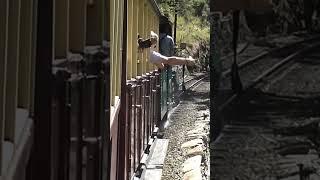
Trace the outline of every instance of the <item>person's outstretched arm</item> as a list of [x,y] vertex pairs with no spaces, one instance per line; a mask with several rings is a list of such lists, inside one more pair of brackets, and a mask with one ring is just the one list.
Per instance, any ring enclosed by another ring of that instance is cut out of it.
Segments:
[[179,57],[175,56],[171,56],[173,57],[169,57],[168,56],[167,61],[163,62],[166,64],[171,65],[183,65],[192,66],[196,63],[193,61],[195,61],[191,56],[188,58]]
[[155,64],[161,64],[176,65],[182,65],[193,66],[195,65],[195,61],[191,56],[188,58],[186,58],[174,56],[169,57],[161,55],[160,53],[153,51],[151,53],[150,61]]

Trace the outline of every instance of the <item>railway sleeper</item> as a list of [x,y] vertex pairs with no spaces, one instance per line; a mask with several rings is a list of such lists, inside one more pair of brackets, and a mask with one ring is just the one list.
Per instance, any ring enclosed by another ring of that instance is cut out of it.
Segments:
[[319,124],[320,122],[319,120],[315,121],[314,121],[303,124],[298,125],[294,126],[290,126],[273,129],[275,133],[290,136],[304,135],[307,136],[315,136],[319,134],[320,132]]

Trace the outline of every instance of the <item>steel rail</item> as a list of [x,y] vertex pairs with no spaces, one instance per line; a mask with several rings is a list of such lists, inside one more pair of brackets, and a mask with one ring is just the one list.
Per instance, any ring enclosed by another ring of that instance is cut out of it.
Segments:
[[[293,60],[297,57],[303,54],[320,46],[320,42],[309,45],[308,45],[300,50],[296,51],[288,56],[282,59],[281,61],[269,68],[256,78],[255,78],[251,84],[244,89],[244,91],[248,91],[248,90],[253,88],[266,77],[271,75],[272,74],[277,70],[283,66],[287,64]],[[229,98],[218,108],[218,112],[220,112],[231,103],[238,97],[241,95],[239,94],[234,94]],[[299,42],[302,43],[306,41],[304,41]]]
[[[251,44],[247,42],[241,49],[239,49],[237,53],[238,53],[238,55],[242,54],[249,46]],[[203,75],[197,76],[193,78],[189,79],[185,81],[185,84],[190,82],[202,76],[209,76],[205,74]],[[229,54],[225,56],[220,59],[224,60],[232,56],[233,56],[233,54]],[[180,87],[184,84],[182,83],[180,83],[179,86]],[[188,75],[184,76],[184,78],[188,77],[186,76]]]
[[[239,69],[241,69],[248,66],[249,65],[269,55],[271,56],[272,55],[277,52],[285,49],[292,48],[296,46],[300,45],[304,43],[309,43],[313,41],[319,40],[320,39],[320,35],[318,35],[304,40],[298,41],[282,47],[278,47],[270,50],[268,51],[263,51],[257,55],[242,62],[238,64]],[[228,69],[222,73],[222,77],[226,77],[226,76],[230,75],[231,71],[231,69]]]
[[281,61],[274,65],[270,68],[264,72],[255,79],[254,80],[246,89],[250,89],[254,87],[266,77],[270,75],[281,67],[283,66],[294,59],[295,58],[301,55],[306,52],[316,48],[320,46],[320,43],[314,43],[316,44],[309,45],[298,51],[288,56]]

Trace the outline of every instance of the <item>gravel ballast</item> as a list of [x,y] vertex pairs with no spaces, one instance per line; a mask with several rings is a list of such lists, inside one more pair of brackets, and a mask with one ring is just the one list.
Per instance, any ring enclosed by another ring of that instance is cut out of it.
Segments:
[[200,135],[189,133],[193,130],[201,128],[202,136],[200,139],[204,140],[202,155],[201,174],[203,179],[209,179],[208,175],[208,167],[206,162],[210,162],[206,160],[209,156],[209,150],[205,147],[207,147],[206,142],[208,142],[207,138],[209,127],[208,123],[201,127],[201,123],[199,122],[209,116],[209,92],[210,85],[209,80],[206,80],[201,84],[193,91],[189,90],[181,99],[180,104],[174,109],[173,109],[168,121],[168,125],[164,133],[164,138],[170,139],[166,158],[163,170],[162,180],[173,180],[185,179],[186,175],[183,172],[183,164],[189,157],[186,156],[187,152],[181,147],[183,143],[190,141],[190,140],[199,139]]

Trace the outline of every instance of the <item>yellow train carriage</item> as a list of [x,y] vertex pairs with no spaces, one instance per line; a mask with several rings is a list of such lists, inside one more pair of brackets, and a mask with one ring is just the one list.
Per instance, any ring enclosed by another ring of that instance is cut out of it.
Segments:
[[155,67],[148,61],[150,53],[149,49],[138,50],[138,38],[146,39],[150,38],[150,31],[159,32],[159,19],[161,14],[155,0],[130,0],[126,1],[110,0],[110,39],[109,37],[110,51],[111,81],[110,102],[111,109],[110,128],[111,154],[111,158],[110,179],[129,179],[133,176],[139,176],[136,172],[143,160],[143,156],[146,156],[145,151],[148,147],[148,143],[152,138],[152,133],[156,128],[158,115],[160,106],[159,89],[159,74]]
[[159,74],[148,60],[150,52],[146,49],[138,53],[138,37],[148,39],[151,30],[158,32],[160,11],[154,0],[0,0],[0,163],[0,179],[35,180],[42,179],[63,180],[100,179],[128,179],[133,176],[141,161],[156,126],[159,109]]

